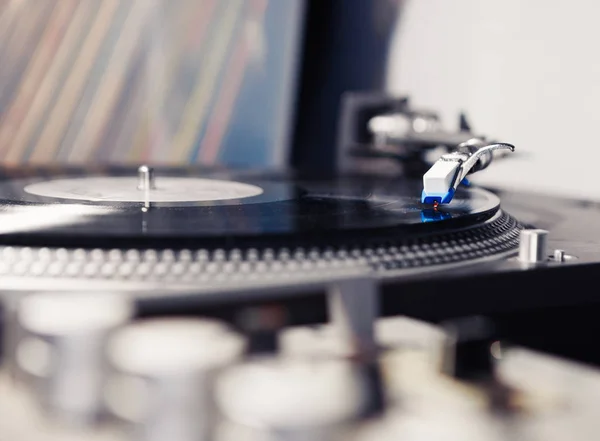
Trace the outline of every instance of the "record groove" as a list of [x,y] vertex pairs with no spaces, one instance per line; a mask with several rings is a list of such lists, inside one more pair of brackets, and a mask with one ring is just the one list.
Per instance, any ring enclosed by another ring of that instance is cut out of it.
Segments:
[[[0,185],[0,244],[29,246],[126,248],[235,248],[314,245],[345,243],[358,235],[374,238],[388,236],[416,237],[446,230],[475,226],[491,218],[499,210],[499,198],[483,189],[459,189],[452,204],[436,209],[420,203],[420,183],[398,179],[386,179],[374,177],[342,177],[325,181],[300,180],[208,172],[190,174],[166,170],[158,172],[156,187],[143,198],[147,203],[132,201],[138,191],[135,171],[92,173],[84,169],[79,171],[51,171],[44,173],[21,173],[16,179],[8,175]],[[211,184],[203,190],[198,182],[230,183],[233,190],[220,190]],[[219,200],[218,191],[223,191],[228,195]],[[174,182],[182,182],[180,192]],[[243,197],[235,198],[236,191],[240,191]]]

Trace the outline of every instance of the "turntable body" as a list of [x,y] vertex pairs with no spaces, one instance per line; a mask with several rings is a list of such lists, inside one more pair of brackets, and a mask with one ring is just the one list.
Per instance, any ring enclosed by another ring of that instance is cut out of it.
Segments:
[[[300,293],[302,284],[324,283],[330,275],[369,274],[382,282],[384,309],[390,314],[402,312],[430,318],[438,317],[436,311],[490,312],[527,307],[528,303],[579,302],[589,296],[588,290],[577,290],[568,298],[552,295],[556,287],[552,278],[599,260],[600,256],[587,237],[594,237],[596,211],[580,203],[535,195],[495,192],[477,188],[461,189],[452,205],[435,208],[419,203],[419,182],[379,176],[350,175],[324,179],[254,172],[202,169],[154,169],[147,193],[142,187],[144,176],[139,170],[113,167],[92,169],[36,168],[5,169],[0,184],[0,274],[6,291],[27,291],[47,288],[74,290],[99,290],[114,289],[131,292],[141,299],[182,298],[194,298],[194,303],[226,304],[241,299],[274,299],[277,289],[260,290],[262,286]],[[530,225],[549,230],[546,260],[526,264],[518,259],[520,230]],[[508,273],[524,280],[523,284],[535,284],[544,295],[521,296],[521,291],[503,285]],[[565,250],[560,262],[553,260],[554,249]],[[442,284],[453,294],[449,297],[436,287]],[[486,297],[477,295],[482,285],[486,286]],[[576,277],[584,284],[586,277]]]
[[[309,440],[351,439],[355,441],[385,440],[409,434],[415,441],[447,438],[454,433],[459,439],[548,441],[577,433],[578,439],[596,439],[594,410],[600,401],[598,372],[594,369],[512,345],[488,364],[489,349],[520,334],[513,314],[533,308],[593,304],[596,295],[583,287],[593,280],[600,256],[588,233],[600,238],[598,211],[590,204],[545,197],[492,191],[475,187],[461,189],[450,206],[434,207],[419,203],[419,182],[378,176],[349,175],[326,179],[208,169],[162,170],[99,169],[6,170],[0,189],[0,276],[5,322],[4,365],[0,373],[1,413],[8,416],[0,426],[12,439],[45,440],[64,439],[129,441],[137,430],[189,430],[195,440],[198,424],[185,416],[205,403],[184,393],[194,375],[171,378],[158,368],[168,361],[179,369],[190,369],[190,354],[204,346],[193,343],[177,356],[177,344],[161,348],[158,331],[149,330],[147,360],[116,377],[125,403],[142,398],[165,408],[190,403],[178,413],[163,412],[156,420],[127,421],[130,432],[119,429],[129,413],[119,407],[107,409],[119,424],[77,426],[57,424],[53,412],[79,418],[68,409],[56,409],[55,399],[99,405],[91,395],[61,395],[91,355],[87,350],[113,331],[86,327],[85,313],[98,318],[95,302],[108,292],[133,305],[133,317],[123,317],[123,326],[178,320],[185,316],[212,329],[214,320],[227,322],[243,335],[247,345],[234,385],[243,398],[259,397],[260,378],[266,382],[261,391],[273,390],[269,379],[282,377],[278,386],[316,406],[318,393],[332,383],[318,383],[320,363],[328,359],[344,372],[357,368],[369,391],[368,410],[378,412],[376,418],[358,419],[342,384],[303,425],[330,420],[336,424],[283,433]],[[277,407],[264,407],[271,399],[249,408],[217,392],[215,397],[225,416],[212,440],[281,439],[279,429],[272,433],[246,424],[242,411],[259,418],[283,418],[279,424],[292,424],[296,410],[285,413],[287,398]],[[68,307],[42,328],[19,322],[23,302],[33,292],[42,297],[57,294],[90,300],[90,308],[69,316]],[[440,322],[460,316],[489,316],[499,328],[494,334],[477,327],[458,334],[408,317]],[[23,360],[33,360],[55,350],[75,375],[30,379],[41,367],[22,366]],[[197,354],[196,362],[217,353],[224,334],[208,338],[215,350]],[[160,389],[140,391],[138,378],[150,378]],[[307,368],[314,374],[297,381],[285,380]],[[257,376],[263,369],[271,374],[244,381],[245,368]],[[89,363],[90,372],[108,375],[99,364]],[[334,419],[352,415],[351,425]],[[565,277],[573,289],[565,293]],[[124,361],[114,360],[122,371]]]

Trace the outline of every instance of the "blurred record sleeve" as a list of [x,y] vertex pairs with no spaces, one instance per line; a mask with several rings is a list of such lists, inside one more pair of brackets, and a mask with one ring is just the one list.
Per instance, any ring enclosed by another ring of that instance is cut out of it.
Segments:
[[296,0],[0,0],[0,154],[4,164],[45,163],[93,163],[133,164],[143,162],[177,165],[198,163],[258,167],[277,167],[285,164],[287,158],[304,1]]

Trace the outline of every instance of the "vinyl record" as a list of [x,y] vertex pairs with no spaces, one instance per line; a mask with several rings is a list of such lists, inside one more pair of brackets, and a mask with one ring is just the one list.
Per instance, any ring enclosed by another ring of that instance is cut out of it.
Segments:
[[25,244],[35,246],[165,247],[222,246],[269,246],[269,241],[295,241],[342,240],[364,236],[390,235],[394,237],[418,236],[477,224],[491,218],[499,208],[499,199],[489,191],[473,188],[460,188],[451,204],[435,208],[420,202],[421,183],[380,177],[357,177],[345,176],[327,180],[291,179],[286,177],[203,169],[156,169],[146,184],[136,169],[7,169],[3,171],[0,186],[0,241],[5,244]]

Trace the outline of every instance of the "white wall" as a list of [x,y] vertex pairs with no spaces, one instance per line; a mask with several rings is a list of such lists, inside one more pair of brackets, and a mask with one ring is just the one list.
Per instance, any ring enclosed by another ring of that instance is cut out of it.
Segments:
[[600,0],[406,0],[406,6],[399,23],[392,52],[388,83],[390,91],[410,95],[415,105],[439,110],[447,126],[455,126],[459,110],[466,110],[475,130],[500,140],[514,143],[521,155],[510,160],[499,161],[477,176],[476,181],[492,185],[600,199]]

